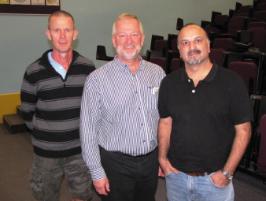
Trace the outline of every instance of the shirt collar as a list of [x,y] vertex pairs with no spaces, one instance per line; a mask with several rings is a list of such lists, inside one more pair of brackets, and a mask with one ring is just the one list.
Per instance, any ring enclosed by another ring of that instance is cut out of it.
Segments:
[[[124,63],[116,56],[114,58],[114,62],[116,63],[119,68],[121,68],[121,70],[129,70],[128,67],[128,65]],[[139,56],[140,64],[138,71],[140,70],[144,70],[143,69],[145,65],[143,65],[145,61],[141,56]]]
[[[218,71],[218,67],[219,68],[217,64],[213,64],[213,65],[210,71],[203,81],[205,82],[209,82],[213,81]],[[186,80],[190,79],[187,74],[185,70],[185,68],[180,69],[181,71],[180,76],[180,80],[183,81],[188,81]]]

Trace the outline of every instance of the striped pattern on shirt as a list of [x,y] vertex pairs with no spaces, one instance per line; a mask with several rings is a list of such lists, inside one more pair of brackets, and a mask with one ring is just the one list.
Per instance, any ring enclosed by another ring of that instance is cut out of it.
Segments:
[[139,69],[135,75],[132,74],[126,65],[121,63],[116,57],[115,59],[92,73],[88,76],[84,88],[81,109],[81,136],[83,157],[89,168],[93,179],[103,178],[105,173],[101,165],[99,151],[99,145],[108,151],[116,151],[135,156],[149,153],[157,147],[157,126],[159,117],[157,109],[157,105],[158,91],[160,83],[165,74],[162,68],[149,62],[142,60]]
[[33,147],[36,154],[45,157],[65,157],[81,153],[79,130],[80,105],[83,88],[86,77],[95,69],[93,63],[75,51],[73,53],[73,59],[71,64],[64,79],[58,74],[48,61],[48,53],[50,50],[41,55],[43,56],[30,65],[26,70],[21,88],[21,110],[23,118],[26,122],[26,124],[31,130]]

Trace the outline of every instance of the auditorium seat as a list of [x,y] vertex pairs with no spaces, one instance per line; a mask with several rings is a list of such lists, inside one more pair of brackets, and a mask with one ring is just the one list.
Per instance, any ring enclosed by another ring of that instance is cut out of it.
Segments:
[[154,63],[162,67],[167,74],[168,69],[167,71],[166,58],[164,57],[150,57],[150,62]]
[[258,11],[254,11],[253,15],[252,20],[257,21],[266,21],[266,10],[260,10]]
[[164,40],[164,37],[160,35],[154,35],[154,33],[151,37],[151,39],[150,50],[154,50],[155,45],[155,41],[158,40]]
[[222,49],[226,51],[231,51],[235,49],[235,41],[231,38],[215,38],[212,45],[212,48],[218,48]]
[[209,55],[212,62],[218,64],[220,66],[224,66],[225,62],[225,57],[224,50],[219,48],[211,48],[210,54]]
[[173,58],[171,61],[169,68],[169,71],[172,72],[177,70],[183,66],[182,64],[182,60],[179,58]]
[[258,68],[256,64],[254,62],[240,61],[234,61],[229,64],[228,68],[232,70],[238,74],[243,80],[249,92],[249,94],[252,94],[256,88],[256,84]]
[[265,114],[261,117],[258,131],[260,135],[259,152],[258,156],[257,163],[258,172],[264,176],[266,176],[266,114]]
[[106,51],[106,50],[105,46],[101,45],[97,45],[96,54],[96,59],[99,60],[111,61],[113,58],[114,57],[107,56]]

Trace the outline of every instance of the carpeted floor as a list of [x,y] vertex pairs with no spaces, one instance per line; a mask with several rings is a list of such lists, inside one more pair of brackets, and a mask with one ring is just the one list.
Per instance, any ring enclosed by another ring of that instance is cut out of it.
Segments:
[[[0,201],[35,201],[32,197],[29,185],[29,181],[30,169],[32,157],[32,150],[30,140],[28,133],[21,133],[12,135],[7,132],[5,128],[1,124],[0,129]],[[235,177],[234,182],[236,198],[236,201],[266,201],[266,185],[260,180],[253,177],[240,172],[238,172]],[[164,180],[159,178],[159,183],[156,195],[156,201],[166,201]],[[63,184],[60,201],[66,201],[70,200],[70,196],[68,192],[65,184]],[[95,198],[95,201],[100,200],[97,198]]]

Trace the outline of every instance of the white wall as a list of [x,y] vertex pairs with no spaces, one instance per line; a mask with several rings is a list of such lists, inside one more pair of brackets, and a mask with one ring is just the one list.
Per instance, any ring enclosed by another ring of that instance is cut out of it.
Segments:
[[[167,36],[168,33],[176,33],[175,26],[177,17],[183,18],[185,23],[192,22],[200,24],[201,20],[210,20],[211,14],[213,10],[228,14],[229,8],[234,8],[236,1],[232,0],[139,0],[61,0],[61,8],[72,13],[76,20],[77,26],[80,32],[79,39],[76,44],[76,49],[83,55],[88,57],[94,61],[98,68],[103,62],[95,60],[96,46],[99,44],[106,45],[109,56],[114,54],[111,42],[111,30],[112,24],[117,15],[122,12],[130,12],[139,16],[143,23],[146,36],[144,47],[144,52],[149,48],[151,34],[157,34]],[[6,93],[19,91],[22,77],[26,67],[40,56],[45,50],[49,48],[49,44],[45,38],[44,33],[47,23],[47,15],[26,15],[0,14],[0,25],[1,29],[0,36],[0,93]],[[238,0],[245,5],[250,5],[253,0]]]

